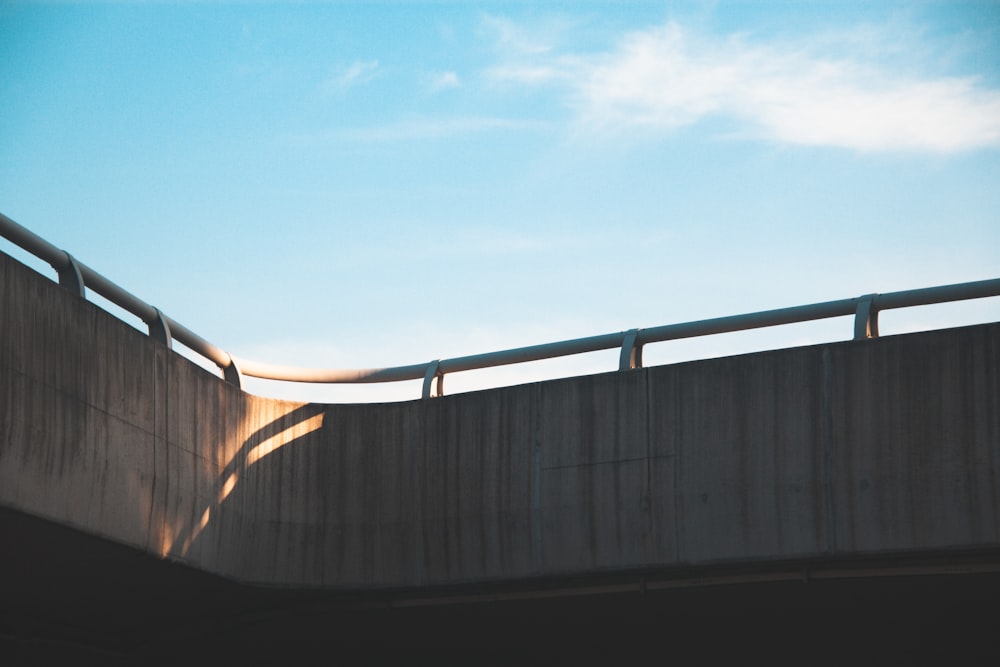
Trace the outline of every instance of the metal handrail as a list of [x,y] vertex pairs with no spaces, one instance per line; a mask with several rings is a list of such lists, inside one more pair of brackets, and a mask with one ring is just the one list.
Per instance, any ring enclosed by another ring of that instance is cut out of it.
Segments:
[[0,213],[0,234],[30,253],[47,262],[57,271],[60,284],[83,298],[87,287],[143,320],[149,328],[149,335],[169,346],[176,340],[216,364],[228,382],[242,387],[242,375],[271,380],[313,383],[376,383],[423,379],[422,397],[443,395],[443,378],[445,374],[560,357],[615,348],[620,349],[619,371],[642,367],[642,347],[650,343],[854,315],[854,339],[878,338],[878,313],[883,310],[996,296],[1000,296],[1000,278],[880,294],[872,294],[832,301],[613,333],[396,367],[363,369],[317,369],[269,364],[235,357],[207,341],[42,238]]

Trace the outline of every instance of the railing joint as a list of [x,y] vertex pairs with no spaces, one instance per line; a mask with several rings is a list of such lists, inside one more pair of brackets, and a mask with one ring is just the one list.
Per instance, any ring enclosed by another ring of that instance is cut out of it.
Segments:
[[855,314],[854,333],[854,340],[861,340],[875,338],[879,337],[878,328],[878,309],[877,304],[878,294],[874,293],[858,297]]
[[235,359],[229,354],[229,365],[222,367],[223,377],[226,382],[233,385],[238,388],[242,389],[244,385],[243,373],[241,371]]
[[435,360],[428,363],[425,373],[422,390],[422,398],[426,399],[428,398],[439,397],[443,395],[443,373],[440,372],[440,360]]
[[638,339],[639,329],[632,329],[625,333],[620,353],[619,366],[620,371],[642,368],[642,345],[638,343]]
[[172,336],[169,325],[166,318],[160,310],[154,307],[155,318],[147,322],[148,332],[150,337],[164,344],[168,349],[172,349]]
[[59,284],[77,296],[85,299],[85,282],[79,264],[69,252],[63,251],[66,261],[64,265],[54,267],[58,274],[58,280]]

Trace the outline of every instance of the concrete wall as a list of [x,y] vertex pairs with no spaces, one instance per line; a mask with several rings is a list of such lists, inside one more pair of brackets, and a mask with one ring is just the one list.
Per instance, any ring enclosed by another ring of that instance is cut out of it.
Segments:
[[246,395],[6,256],[0,258],[0,504],[244,581],[288,585],[376,588],[489,581],[658,567],[1000,546],[1000,324],[801,348],[539,383],[421,401],[368,405],[299,404]]

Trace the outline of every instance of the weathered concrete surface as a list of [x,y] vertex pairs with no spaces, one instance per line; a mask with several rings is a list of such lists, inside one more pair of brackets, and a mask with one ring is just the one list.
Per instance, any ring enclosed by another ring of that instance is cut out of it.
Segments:
[[526,385],[428,400],[376,405],[298,404],[246,395],[6,256],[0,256],[0,505],[76,528],[241,581],[296,586],[377,589],[501,581],[564,575],[882,554],[1000,547],[1000,324],[800,348]]

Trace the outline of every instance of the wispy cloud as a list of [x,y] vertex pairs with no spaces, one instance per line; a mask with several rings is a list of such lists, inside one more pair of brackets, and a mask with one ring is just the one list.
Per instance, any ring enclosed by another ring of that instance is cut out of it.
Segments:
[[368,83],[378,75],[379,65],[379,60],[356,61],[339,69],[330,77],[322,83],[321,88],[323,92],[329,94],[345,90],[356,85]]
[[481,19],[480,27],[482,32],[492,37],[498,48],[505,51],[523,54],[540,54],[552,51],[554,38],[561,32],[561,25],[550,22],[536,23],[530,26],[521,25],[503,17],[487,15]]
[[579,79],[589,66],[585,60],[570,58],[561,58],[549,63],[528,63],[508,64],[491,67],[487,71],[487,77],[494,81],[527,85],[540,85],[557,83],[570,84]]
[[529,130],[538,128],[543,126],[537,122],[496,117],[460,116],[456,117],[435,117],[407,119],[392,123],[379,125],[346,127],[319,133],[312,133],[287,137],[293,143],[304,143],[312,145],[327,143],[351,142],[370,143],[405,141],[434,140],[485,132],[511,130]]
[[[791,144],[841,147],[863,151],[908,150],[950,152],[1000,145],[1000,91],[973,77],[919,76],[911,65],[906,72],[882,62],[852,34],[841,35],[840,44],[828,33],[813,47],[807,40],[793,43],[756,42],[741,34],[720,38],[691,33],[673,22],[664,26],[628,34],[611,50],[601,53],[577,54],[537,53],[515,57],[487,71],[492,80],[518,85],[559,87],[584,127],[612,132],[636,127],[669,130],[714,117],[736,121],[740,135]],[[863,43],[871,44],[870,28]]]
[[457,88],[462,85],[456,72],[452,71],[445,71],[432,74],[425,77],[425,85],[430,92],[437,92],[448,89]]

